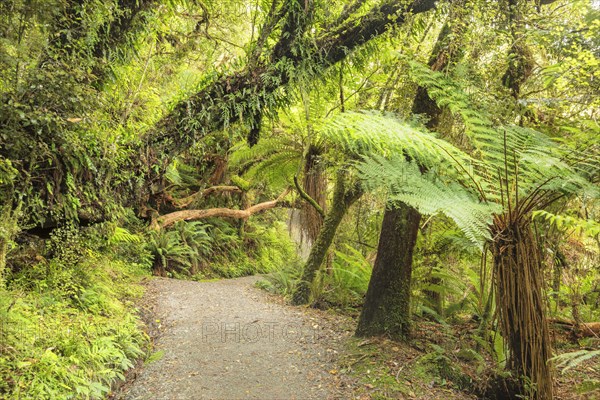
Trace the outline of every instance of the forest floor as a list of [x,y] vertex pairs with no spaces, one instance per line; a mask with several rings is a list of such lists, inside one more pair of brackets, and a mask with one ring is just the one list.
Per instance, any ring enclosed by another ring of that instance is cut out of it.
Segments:
[[[469,332],[476,328],[467,324],[453,326],[422,322],[416,326],[415,335],[410,344],[394,342],[383,338],[365,340],[353,337],[355,319],[338,313],[286,305],[282,297],[270,294],[256,287],[259,276],[199,282],[152,277],[147,283],[147,291],[141,307],[150,335],[155,338],[154,351],[141,365],[130,373],[128,381],[110,397],[115,400],[281,399],[475,399],[478,385],[486,382],[485,371],[490,369],[490,362],[475,353]],[[596,399],[593,393],[581,396],[575,389],[588,379],[598,383],[599,367],[592,362],[580,366],[579,371],[558,378],[557,399]]]

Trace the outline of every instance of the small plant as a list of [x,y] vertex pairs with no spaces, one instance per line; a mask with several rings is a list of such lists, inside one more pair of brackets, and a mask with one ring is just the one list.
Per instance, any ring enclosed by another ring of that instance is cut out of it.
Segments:
[[150,231],[147,247],[153,257],[153,274],[161,276],[166,276],[168,270],[173,269],[177,269],[186,271],[193,266],[193,258],[197,256],[197,253],[181,239],[179,232],[172,230]]
[[588,350],[584,349],[580,350],[566,353],[553,357],[550,361],[557,362],[556,366],[564,373],[588,360],[592,359],[596,357],[600,357],[600,350]]
[[175,225],[175,229],[179,234],[182,243],[191,249],[192,254],[189,260],[191,267],[190,274],[195,274],[201,267],[201,261],[209,256],[212,250],[213,239],[212,238],[207,231],[209,226],[199,221],[189,222],[180,221]]

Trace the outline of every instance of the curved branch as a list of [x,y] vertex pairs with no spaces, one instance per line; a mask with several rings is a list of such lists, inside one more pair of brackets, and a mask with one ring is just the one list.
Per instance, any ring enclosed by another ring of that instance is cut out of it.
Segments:
[[298,181],[297,175],[296,177],[295,175],[293,179],[295,186],[295,187],[299,194],[301,198],[308,202],[317,212],[323,218],[325,218],[325,213],[322,207],[309,195],[303,190]]
[[246,219],[255,214],[276,207],[289,193],[291,189],[286,189],[277,199],[257,204],[246,209],[242,210],[223,208],[216,208],[201,210],[186,210],[170,213],[159,217],[156,221],[156,227],[163,228],[169,227],[179,221],[190,221],[214,217],[218,217],[238,219]]

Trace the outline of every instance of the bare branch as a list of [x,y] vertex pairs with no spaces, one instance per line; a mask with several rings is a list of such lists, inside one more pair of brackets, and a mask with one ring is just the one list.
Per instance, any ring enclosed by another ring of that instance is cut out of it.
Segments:
[[239,219],[246,219],[253,215],[273,208],[279,205],[282,201],[289,193],[291,189],[286,189],[277,199],[257,204],[246,209],[242,210],[223,208],[216,208],[201,210],[184,210],[171,213],[158,217],[155,224],[160,228],[165,228],[170,226],[179,221],[190,221],[215,217]]

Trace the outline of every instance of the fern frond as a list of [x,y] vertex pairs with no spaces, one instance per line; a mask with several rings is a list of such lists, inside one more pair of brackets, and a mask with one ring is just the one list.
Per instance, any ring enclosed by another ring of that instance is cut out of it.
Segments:
[[293,182],[293,178],[298,170],[298,166],[301,161],[300,155],[296,152],[279,152],[281,153],[271,155],[270,157],[248,169],[244,176],[250,180],[260,181],[274,186],[275,187],[281,187],[289,185]]
[[116,227],[112,235],[109,240],[112,243],[142,243],[142,237],[136,234],[133,234],[126,229],[120,227]]
[[478,200],[476,196],[460,185],[450,181],[444,182],[440,174],[434,171],[421,173],[420,168],[413,162],[408,162],[402,157],[394,156],[389,159],[376,155],[365,158],[363,162],[358,165],[359,174],[366,186],[371,188],[384,187],[389,193],[389,201],[405,203],[417,209],[424,214],[434,215],[440,213],[450,217],[470,240],[480,247],[489,236],[489,226],[492,221],[493,214],[501,212],[501,207],[494,203],[484,203]]
[[600,235],[600,223],[593,220],[587,220],[570,216],[558,215],[542,210],[533,212],[533,218],[538,218],[547,221],[559,229],[571,229],[577,233],[582,233],[588,236],[593,237]]
[[558,362],[557,367],[562,369],[563,373],[579,365],[585,361],[590,359],[596,357],[600,356],[600,350],[586,350],[582,350],[566,353],[552,358],[551,361]]
[[[547,136],[532,129],[511,125],[495,125],[489,115],[483,110],[478,109],[463,89],[454,81],[441,73],[431,71],[429,67],[412,60],[406,60],[411,75],[414,81],[428,90],[428,94],[441,106],[445,106],[455,115],[460,117],[464,123],[466,135],[480,157],[480,161],[473,163],[474,172],[482,178],[481,186],[485,191],[489,200],[500,201],[501,195],[500,191],[507,185],[519,185],[518,191],[525,196],[540,190],[563,193],[584,193],[593,197],[598,197],[598,189],[589,181],[600,174],[600,153],[597,146],[590,146],[586,149],[577,152],[562,147]],[[500,182],[507,176],[510,182]]]
[[364,111],[362,112],[345,112],[325,122],[318,131],[319,138],[335,148],[339,149],[349,157],[356,159],[366,155],[375,154],[387,157],[398,155],[416,162],[424,169],[435,169],[438,173],[453,179],[468,187],[473,186],[477,187],[479,184],[473,175],[469,173],[471,166],[477,161],[451,144],[398,118],[392,114],[384,114],[377,112]]
[[244,179],[254,180],[272,185],[278,187],[289,185],[292,181],[293,176],[297,173],[298,167],[302,160],[303,150],[301,144],[289,137],[278,135],[280,136],[269,138],[265,138],[253,147],[249,147],[246,143],[242,143],[233,148],[233,152],[230,154],[229,161],[232,168],[236,168],[242,170]]

